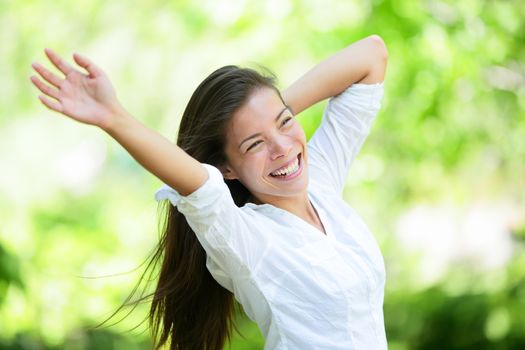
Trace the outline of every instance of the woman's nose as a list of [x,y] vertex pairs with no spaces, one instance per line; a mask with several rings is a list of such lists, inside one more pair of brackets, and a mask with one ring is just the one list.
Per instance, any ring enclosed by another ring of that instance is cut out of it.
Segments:
[[271,159],[273,160],[283,156],[285,157],[289,154],[293,147],[293,145],[291,141],[286,139],[287,138],[277,138],[279,139],[274,139],[271,143]]

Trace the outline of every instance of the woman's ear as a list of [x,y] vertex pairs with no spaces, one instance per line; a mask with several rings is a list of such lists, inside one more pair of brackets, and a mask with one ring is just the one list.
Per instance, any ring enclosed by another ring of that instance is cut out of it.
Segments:
[[229,165],[226,164],[218,166],[218,168],[221,172],[223,176],[223,178],[227,180],[231,180],[238,179],[238,177],[234,170],[229,166]]

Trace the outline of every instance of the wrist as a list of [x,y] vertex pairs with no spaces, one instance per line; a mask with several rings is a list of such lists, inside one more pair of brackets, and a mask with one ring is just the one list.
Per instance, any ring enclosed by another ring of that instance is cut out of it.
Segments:
[[108,118],[104,118],[104,122],[101,123],[100,128],[110,135],[115,136],[117,132],[130,122],[134,118],[119,104],[111,109],[107,117]]

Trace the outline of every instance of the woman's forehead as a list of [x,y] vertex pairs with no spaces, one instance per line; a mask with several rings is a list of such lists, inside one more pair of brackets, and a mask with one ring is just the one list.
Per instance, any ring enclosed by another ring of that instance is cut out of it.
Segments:
[[276,91],[267,87],[255,90],[242,107],[238,109],[228,123],[227,132],[227,137],[229,142],[237,143],[246,137],[255,133],[263,132],[268,127],[273,125],[278,117],[284,115],[285,105]]
[[237,110],[232,119],[231,123],[234,129],[238,126],[244,128],[254,123],[265,122],[273,122],[279,113],[286,107],[276,91],[270,88],[261,88],[254,91],[243,106]]
[[246,102],[240,109],[250,109],[254,111],[261,111],[265,109],[272,108],[279,108],[284,105],[277,91],[272,88],[268,87],[263,87],[255,90],[251,93]]

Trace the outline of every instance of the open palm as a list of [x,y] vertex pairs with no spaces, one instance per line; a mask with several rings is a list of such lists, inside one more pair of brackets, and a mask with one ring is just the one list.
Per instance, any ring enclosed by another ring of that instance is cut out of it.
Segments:
[[45,49],[46,55],[56,68],[65,75],[61,78],[39,64],[33,62],[32,66],[48,84],[44,83],[38,76],[31,76],[32,83],[44,94],[39,96],[42,103],[52,110],[59,112],[80,122],[103,127],[110,124],[112,117],[122,109],[116,97],[115,91],[106,74],[98,67],[88,59],[78,54],[72,56],[78,65],[86,70],[89,74],[85,74],[74,68],[49,49]]

